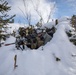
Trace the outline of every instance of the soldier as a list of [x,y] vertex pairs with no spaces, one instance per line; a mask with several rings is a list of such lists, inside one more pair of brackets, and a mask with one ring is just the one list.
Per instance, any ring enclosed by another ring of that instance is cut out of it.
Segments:
[[[23,40],[21,40],[23,39],[19,37],[21,36],[17,36],[16,39],[15,43],[16,47],[19,51],[20,48],[21,50],[25,49]],[[21,46],[22,44],[22,48]]]
[[19,50],[20,46],[19,42],[20,44],[20,36],[17,36],[16,38],[15,45],[18,50]]
[[21,49],[24,50],[25,48],[25,38],[24,37],[20,37],[20,45],[22,46]]

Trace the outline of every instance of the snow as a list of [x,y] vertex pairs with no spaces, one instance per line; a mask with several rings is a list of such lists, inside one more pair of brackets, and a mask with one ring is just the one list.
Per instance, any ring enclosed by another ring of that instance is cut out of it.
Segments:
[[[65,30],[71,30],[71,28],[69,26],[69,21],[65,20],[66,21],[59,22],[58,26],[57,24],[57,29],[51,41],[50,41],[44,46],[41,46],[41,47],[36,50],[35,49],[31,50],[27,48],[24,51],[18,50],[15,49],[15,45],[14,44],[9,46],[2,46],[0,49],[0,75],[76,75],[76,57],[72,57],[72,55],[76,55],[76,46],[75,46],[69,41],[68,37],[65,32],[67,31]],[[10,43],[15,41],[15,38],[11,36],[10,39],[9,37],[5,43]],[[14,67],[14,56],[17,55],[17,64],[18,66],[15,70]],[[56,57],[60,58],[60,61],[56,61]],[[42,47],[43,47],[43,51],[42,48]]]
[[14,32],[12,31],[16,31],[20,28],[18,27],[26,27],[27,25],[20,24],[16,23],[9,23],[8,26],[9,27],[7,31],[8,34],[9,32],[9,34]]
[[5,44],[10,43],[14,43],[16,39],[14,37],[10,36],[10,38],[8,38],[5,42]]
[[58,19],[59,23],[60,22],[72,19],[68,16],[65,16]]
[[70,37],[69,38],[69,39],[73,39],[76,40],[76,34]]
[[47,28],[45,27],[49,28],[53,28],[51,27],[55,26],[55,21],[54,21],[47,23],[41,26],[43,27],[40,28]]

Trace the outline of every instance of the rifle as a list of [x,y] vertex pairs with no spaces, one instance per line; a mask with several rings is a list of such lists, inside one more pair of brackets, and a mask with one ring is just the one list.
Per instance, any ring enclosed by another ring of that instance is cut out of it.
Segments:
[[15,44],[16,43],[9,43],[7,44],[4,45],[7,46]]
[[[6,46],[7,46],[15,44],[16,43],[9,43],[7,44],[3,45]],[[30,45],[32,43],[24,43],[24,45]]]

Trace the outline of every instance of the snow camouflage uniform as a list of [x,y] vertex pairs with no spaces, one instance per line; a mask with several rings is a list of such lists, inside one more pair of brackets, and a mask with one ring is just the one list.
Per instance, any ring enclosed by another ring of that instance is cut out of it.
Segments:
[[24,38],[22,37],[16,37],[16,39],[15,44],[17,49],[21,49],[21,50],[25,49],[24,42]]
[[25,38],[23,37],[20,38],[20,43],[22,47],[22,50],[25,49],[25,45],[24,47],[25,42]]
[[18,36],[16,37],[15,46],[18,50],[20,46],[19,41],[20,43],[20,37]]

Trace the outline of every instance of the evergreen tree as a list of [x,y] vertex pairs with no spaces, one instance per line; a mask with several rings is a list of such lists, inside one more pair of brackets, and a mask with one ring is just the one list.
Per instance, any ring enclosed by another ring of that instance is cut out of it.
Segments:
[[10,16],[7,14],[9,10],[10,12],[11,8],[12,7],[8,6],[8,2],[3,0],[0,0],[0,42],[1,44],[1,39],[5,38],[5,34],[4,36],[3,31],[4,33],[7,28],[7,24],[9,23],[13,23],[14,21],[14,19],[13,19],[15,16],[16,15]]
[[71,19],[71,22],[73,29],[74,27],[76,32],[76,15],[73,15]]

